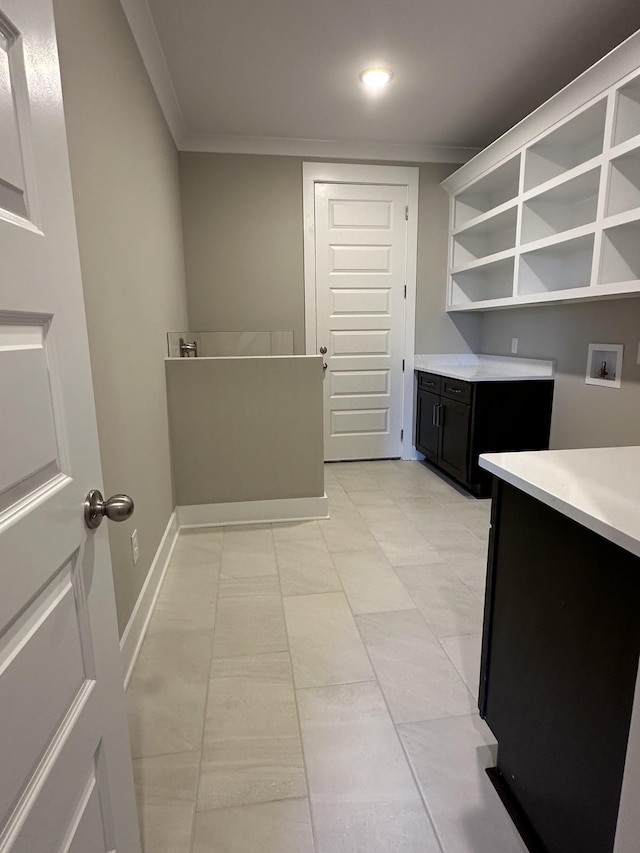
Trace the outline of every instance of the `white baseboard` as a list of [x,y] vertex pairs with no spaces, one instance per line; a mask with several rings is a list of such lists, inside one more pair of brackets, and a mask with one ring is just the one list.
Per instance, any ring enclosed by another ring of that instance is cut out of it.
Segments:
[[174,511],[171,515],[164,533],[155,555],[143,586],[122,636],[120,644],[124,676],[124,686],[126,690],[142,644],[175,544],[179,529],[177,513]]
[[328,518],[328,500],[326,495],[319,497],[311,497],[194,505],[177,507],[179,527],[214,526],[259,523],[288,522]]
[[418,452],[414,446],[411,447],[407,449],[406,453],[403,453],[402,457],[402,461],[421,460],[425,457]]

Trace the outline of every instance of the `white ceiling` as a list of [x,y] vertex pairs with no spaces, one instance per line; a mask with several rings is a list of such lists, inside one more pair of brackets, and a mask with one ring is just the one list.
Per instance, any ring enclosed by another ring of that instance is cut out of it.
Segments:
[[[384,143],[402,159],[430,146],[484,147],[640,27],[639,0],[147,0],[148,10],[141,10],[138,0],[122,0],[151,76],[180,147],[224,150],[226,138],[229,150],[279,150],[293,154],[298,140],[327,140],[350,146]],[[393,68],[395,78],[382,96],[369,97],[358,80],[359,72],[372,64]],[[142,18],[150,9],[156,36],[147,19],[145,33]]]

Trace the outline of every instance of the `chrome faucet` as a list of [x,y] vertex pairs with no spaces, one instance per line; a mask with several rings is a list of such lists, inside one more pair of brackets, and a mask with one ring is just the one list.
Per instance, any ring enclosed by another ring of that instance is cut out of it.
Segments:
[[191,357],[192,352],[194,357],[198,357],[198,350],[197,341],[188,342],[181,338],[179,340],[179,347],[180,357]]

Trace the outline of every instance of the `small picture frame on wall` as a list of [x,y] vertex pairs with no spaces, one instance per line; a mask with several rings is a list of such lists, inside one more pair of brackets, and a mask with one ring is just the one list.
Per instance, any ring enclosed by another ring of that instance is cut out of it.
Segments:
[[615,344],[589,344],[585,384],[596,385],[613,388],[620,388],[621,382],[623,351],[623,345]]

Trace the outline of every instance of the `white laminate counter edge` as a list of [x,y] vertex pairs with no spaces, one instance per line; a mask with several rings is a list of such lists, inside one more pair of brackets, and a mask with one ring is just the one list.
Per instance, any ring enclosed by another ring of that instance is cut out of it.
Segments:
[[478,463],[484,469],[635,555],[640,556],[640,447],[605,448],[482,454]]
[[555,363],[551,360],[545,360],[518,358],[503,356],[469,354],[415,354],[414,369],[432,373],[446,377],[474,382],[491,381],[546,380],[554,379]]

